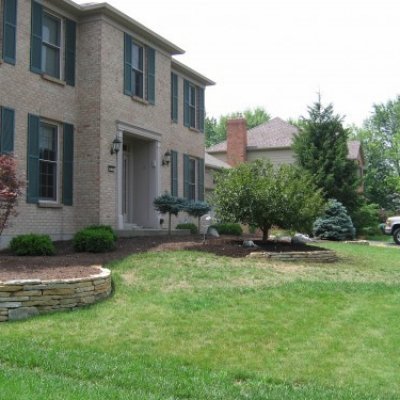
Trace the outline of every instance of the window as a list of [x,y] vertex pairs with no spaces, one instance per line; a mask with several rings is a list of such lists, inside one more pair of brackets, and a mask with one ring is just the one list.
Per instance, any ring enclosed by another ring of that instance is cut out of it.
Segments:
[[39,199],[44,200],[57,201],[57,176],[58,166],[57,168],[58,160],[58,127],[56,126],[45,123],[41,123],[39,137]]
[[16,38],[17,0],[0,0],[0,57],[7,63],[15,65],[16,61]]
[[151,104],[155,104],[155,50],[149,47],[146,47],[134,41],[132,37],[125,33],[124,40],[124,93],[127,95],[145,100]]
[[204,160],[199,158],[192,157],[186,154],[184,156],[184,198],[190,201],[197,201],[195,200],[204,201]]
[[45,12],[43,15],[42,36],[42,72],[48,75],[60,79],[61,69],[61,25],[62,27],[61,19]]
[[143,56],[144,48],[134,43],[132,43],[132,58],[131,62],[132,68],[132,95],[143,98],[143,88],[144,84],[143,67]]
[[[46,121],[37,116],[29,115],[28,132],[28,165],[27,174],[28,178],[27,191],[27,203],[37,203],[41,201],[61,202],[65,205],[72,205],[73,191],[73,126],[67,123],[59,124]],[[62,198],[60,199],[59,193],[62,188]]]
[[178,77],[175,73],[171,73],[171,120],[174,122],[178,122]]
[[196,129],[204,133],[204,119],[205,115],[204,108],[204,89],[196,86],[188,81],[184,80],[184,125],[190,128]]
[[4,107],[0,107],[0,154],[8,154],[13,153],[14,147],[14,133],[15,117],[15,113],[12,109]]
[[32,1],[31,47],[31,71],[39,74],[43,74],[60,80],[64,80],[68,85],[75,86],[75,65],[76,43],[76,23],[69,19],[60,17],[46,9],[36,1]]

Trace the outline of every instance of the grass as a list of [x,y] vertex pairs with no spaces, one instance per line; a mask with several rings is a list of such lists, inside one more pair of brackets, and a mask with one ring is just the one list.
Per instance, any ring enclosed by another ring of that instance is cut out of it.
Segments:
[[341,261],[336,264],[289,264],[225,258],[198,252],[175,252],[139,254],[111,264],[116,291],[113,297],[97,305],[73,312],[43,316],[25,321],[0,325],[0,399],[96,399],[308,399],[398,399],[400,395],[400,322],[399,318],[400,294],[400,254],[398,248],[380,248],[339,244],[325,244],[340,253]]

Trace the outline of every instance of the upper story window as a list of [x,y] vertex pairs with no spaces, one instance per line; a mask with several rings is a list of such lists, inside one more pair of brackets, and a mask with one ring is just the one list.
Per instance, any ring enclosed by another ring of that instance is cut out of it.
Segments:
[[197,86],[186,80],[184,82],[184,125],[190,128],[196,129],[204,133],[204,119],[205,115],[204,104],[204,89]]
[[0,0],[0,59],[2,59],[7,63],[15,65],[16,61],[16,35],[17,13],[17,0]]
[[152,48],[144,46],[133,40],[131,36],[125,33],[124,38],[124,94],[147,101],[151,104],[155,104],[155,50]]
[[144,76],[144,70],[143,66],[144,66],[143,60],[144,48],[136,44],[137,43],[132,43],[132,91],[133,95],[138,97],[143,98]]
[[60,18],[45,12],[43,15],[42,38],[42,70],[44,73],[56,78],[60,79],[61,75],[61,39],[62,23]]
[[30,67],[32,72],[46,75],[62,81],[71,86],[75,85],[76,24],[77,23],[66,18],[59,16],[47,9],[35,1],[32,1],[31,49],[31,60]]

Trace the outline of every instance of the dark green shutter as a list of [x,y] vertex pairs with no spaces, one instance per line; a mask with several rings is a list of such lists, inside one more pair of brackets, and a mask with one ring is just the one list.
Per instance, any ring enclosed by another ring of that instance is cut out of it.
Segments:
[[27,185],[27,203],[37,203],[39,199],[39,142],[40,120],[39,116],[29,115],[28,118],[28,152],[27,175],[28,182]]
[[177,197],[178,195],[178,155],[177,151],[171,150],[171,195]]
[[3,24],[3,58],[5,62],[15,65],[16,61],[16,37],[17,15],[17,0],[4,0],[4,7],[3,11],[4,15]]
[[124,36],[124,94],[131,96],[132,96],[132,39],[129,35],[125,33]]
[[189,155],[184,154],[183,156],[184,164],[184,190],[183,195],[185,199],[189,199],[190,187],[190,160]]
[[63,171],[62,169],[63,176],[63,180],[62,203],[65,205],[73,205],[73,170],[74,136],[74,129],[73,125],[65,123],[63,131]]
[[67,84],[71,86],[75,86],[75,70],[76,48],[76,25],[75,21],[70,20],[66,18],[65,33],[65,80]]
[[9,154],[13,153],[14,149],[14,141],[15,119],[15,114],[14,110],[4,107],[0,107],[0,119],[1,123],[0,130],[0,154]]
[[31,32],[31,63],[30,68],[32,72],[38,73],[42,73],[42,29],[43,9],[42,5],[32,0]]
[[147,89],[146,91],[147,95],[147,99],[150,104],[155,104],[155,50],[152,48],[148,47],[146,48],[147,60],[147,68],[146,72],[147,80],[146,78],[147,84]]
[[204,167],[205,169],[204,159],[200,159],[202,158],[198,159],[198,172],[197,176],[198,180],[198,200],[200,201],[204,201]]
[[175,73],[171,73],[171,117],[172,121],[177,122],[178,122],[178,77]]
[[190,125],[190,118],[189,99],[189,82],[185,80],[184,83],[184,125],[187,127],[191,126]]
[[198,129],[202,132],[204,132],[204,128],[205,110],[205,102],[204,89],[197,86],[198,109],[197,111],[198,125]]

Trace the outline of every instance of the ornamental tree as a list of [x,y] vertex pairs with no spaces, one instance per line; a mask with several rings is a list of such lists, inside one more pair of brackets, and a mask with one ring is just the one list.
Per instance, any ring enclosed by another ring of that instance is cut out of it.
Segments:
[[16,209],[18,198],[21,193],[22,181],[18,179],[17,175],[15,158],[9,155],[0,155],[0,236],[7,226],[10,216],[17,215]]
[[161,195],[154,200],[153,203],[155,210],[163,214],[168,214],[169,218],[168,223],[168,230],[169,236],[171,233],[171,216],[173,215],[177,216],[179,212],[183,210],[186,204],[185,200],[178,197],[173,196],[168,193],[163,193],[165,194]]
[[197,217],[198,219],[198,232],[200,232],[200,218],[204,215],[208,213],[211,209],[210,205],[206,202],[202,201],[194,201],[186,204],[185,208],[184,206],[184,211],[186,211],[190,216]]
[[312,229],[312,223],[322,210],[324,202],[321,192],[315,185],[308,174],[297,167],[292,165],[283,165],[276,169],[269,161],[258,160],[254,162],[242,164],[235,168],[222,171],[216,177],[217,182],[213,197],[213,201],[218,217],[224,222],[237,222],[257,227],[263,232],[263,241],[267,240],[269,231],[273,225],[286,229],[295,230],[309,233]]

